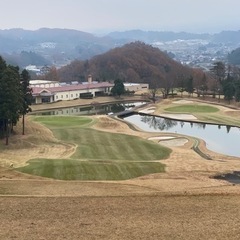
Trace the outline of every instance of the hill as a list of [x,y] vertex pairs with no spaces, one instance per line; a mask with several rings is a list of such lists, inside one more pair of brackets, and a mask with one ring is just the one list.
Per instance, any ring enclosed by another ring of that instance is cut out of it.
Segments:
[[228,55],[228,60],[230,64],[236,65],[240,65],[240,48],[238,48],[234,50],[229,54]]
[[222,32],[214,34],[213,37],[212,41],[216,43],[234,44],[239,44],[240,40],[240,31],[222,31]]
[[[240,31],[224,31],[219,33],[213,34],[204,33],[200,34],[183,32],[159,31],[151,31],[133,30],[122,32],[113,32],[103,36],[97,36],[90,33],[77,30],[67,29],[62,29],[40,28],[42,29],[31,31],[32,30],[16,29],[0,30],[0,53],[8,63],[24,67],[27,65],[36,65],[40,67],[44,65],[53,65],[57,67],[63,66],[74,60],[84,60],[89,59],[96,55],[104,53],[111,49],[115,48],[134,41],[141,41],[147,44],[155,45],[160,43],[159,47],[163,50],[171,51],[175,54],[180,48],[179,41],[183,44],[191,49],[195,48],[196,52],[207,47],[207,53],[214,52],[228,51],[228,53],[239,46],[240,35]],[[195,51],[186,53],[185,49],[180,55],[193,55]],[[176,46],[176,50],[172,50],[172,46]],[[195,44],[193,47],[193,41]]]
[[58,73],[61,81],[86,81],[87,74],[92,74],[94,80],[101,81],[111,81],[119,78],[127,82],[132,82],[149,83],[153,80],[162,80],[175,79],[182,75],[187,76],[192,75],[192,69],[186,67],[170,58],[167,54],[156,48],[141,42],[134,42],[111,50],[106,53],[96,56],[89,60],[85,61],[75,61],[68,65],[59,69]]
[[123,39],[132,41],[136,41],[136,40],[145,42],[146,43],[151,43],[160,41],[162,42],[178,40],[178,39],[185,40],[200,39],[205,40],[209,40],[209,42],[212,38],[211,34],[206,33],[202,34],[192,33],[182,32],[162,31],[152,31],[132,30],[128,30],[130,31],[116,32],[112,32],[107,35],[108,36],[114,39]]
[[83,60],[104,52],[116,46],[116,40],[113,40],[109,37],[97,37],[92,34],[76,30],[66,29],[55,29],[43,28],[35,31],[19,29],[0,30],[0,55],[3,55],[6,60],[11,63],[15,62],[18,66],[24,67],[30,64],[34,64],[34,61],[28,61],[20,54],[23,52],[28,53],[35,53],[35,55],[42,58],[42,62],[57,65],[62,65],[75,59],[79,59]]

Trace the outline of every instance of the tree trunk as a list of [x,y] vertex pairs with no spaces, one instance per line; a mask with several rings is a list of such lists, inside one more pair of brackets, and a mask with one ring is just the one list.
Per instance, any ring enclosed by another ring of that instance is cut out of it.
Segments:
[[26,134],[25,133],[25,116],[23,113],[22,118],[22,135]]
[[7,121],[6,128],[6,145],[8,145],[9,141],[9,125]]

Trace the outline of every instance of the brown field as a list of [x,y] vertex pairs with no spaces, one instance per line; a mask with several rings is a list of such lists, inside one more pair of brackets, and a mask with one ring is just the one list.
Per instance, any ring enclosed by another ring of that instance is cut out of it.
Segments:
[[[240,239],[240,185],[235,185],[225,181],[211,178],[215,174],[234,171],[240,171],[240,159],[211,152],[205,148],[204,142],[200,143],[200,148],[211,156],[213,160],[205,160],[191,149],[193,143],[191,138],[185,137],[189,141],[181,146],[172,145],[172,154],[165,162],[167,172],[159,174],[153,174],[125,181],[110,181],[92,182],[52,180],[20,173],[14,171],[14,167],[24,165],[30,158],[41,157],[62,158],[72,155],[76,146],[59,142],[49,130],[38,124],[31,121],[28,116],[26,134],[22,136],[18,134],[10,138],[10,146],[4,147],[2,141],[0,148],[0,222],[1,226],[0,233],[0,239],[106,239]],[[154,138],[165,135],[133,131],[124,123],[105,116],[94,116],[99,120],[94,127],[105,131],[118,132],[135,135],[145,138]],[[240,112],[231,110],[225,107],[220,107],[222,114],[230,114],[238,117]],[[16,132],[20,132],[19,125]],[[9,167],[13,163],[13,168]]]

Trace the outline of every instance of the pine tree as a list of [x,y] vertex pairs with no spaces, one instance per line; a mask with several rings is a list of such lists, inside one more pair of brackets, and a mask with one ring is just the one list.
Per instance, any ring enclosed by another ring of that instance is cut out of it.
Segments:
[[31,106],[32,100],[32,89],[29,87],[30,83],[30,76],[28,71],[24,69],[21,74],[21,85],[23,97],[22,110],[21,108],[22,120],[22,133],[24,136],[25,132],[25,115],[29,112],[31,111],[30,104]]
[[125,93],[125,88],[122,80],[121,79],[117,79],[114,81],[114,85],[112,89],[111,90],[112,94],[115,95],[119,96],[119,97],[123,94]]
[[0,136],[3,136],[5,131],[5,119],[3,117],[2,110],[2,106],[5,100],[4,99],[4,94],[3,96],[4,88],[2,86],[3,83],[2,80],[3,73],[7,67],[6,64],[6,63],[0,55]]
[[223,80],[225,79],[226,69],[225,65],[224,63],[219,61],[214,63],[212,68],[210,69],[213,74],[214,74],[217,79],[217,89],[216,89],[219,95],[219,102],[220,100],[220,95],[222,90]]
[[223,89],[224,99],[228,101],[230,104],[230,101],[234,98],[235,92],[234,80],[230,75],[229,73],[227,77],[225,80],[224,79],[222,83]]
[[10,65],[5,68],[3,66],[0,77],[0,109],[1,123],[4,134],[5,132],[6,140],[6,145],[8,145],[9,131],[9,126],[12,126],[16,124],[20,116],[20,112],[22,108],[23,95],[22,94],[20,80],[19,68]]

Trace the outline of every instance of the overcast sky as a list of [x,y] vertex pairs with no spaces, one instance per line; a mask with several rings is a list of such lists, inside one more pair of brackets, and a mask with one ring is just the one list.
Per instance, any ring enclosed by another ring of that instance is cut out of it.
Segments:
[[32,30],[38,29],[43,27],[54,28],[66,28],[79,30],[89,32],[105,33],[116,30],[122,31],[134,29],[164,31],[211,32],[219,32],[223,30],[240,30],[240,0],[1,0],[0,5],[0,29],[21,28]]

